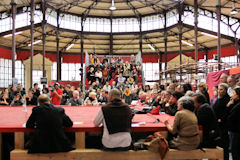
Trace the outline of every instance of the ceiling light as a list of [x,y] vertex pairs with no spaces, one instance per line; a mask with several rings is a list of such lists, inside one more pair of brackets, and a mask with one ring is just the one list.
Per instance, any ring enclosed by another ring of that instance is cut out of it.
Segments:
[[[5,38],[8,37],[12,36],[12,34],[9,34],[4,36]],[[15,35],[21,34],[23,32],[16,32]]]
[[201,34],[214,38],[219,38],[217,36],[203,32],[201,32]]
[[182,43],[184,43],[192,47],[193,47],[193,44],[190,43],[184,40],[182,40]]
[[151,48],[151,49],[155,51],[155,48],[150,44],[147,45]]
[[112,11],[116,10],[116,7],[114,5],[114,0],[112,0],[112,4],[109,9]]
[[74,44],[69,45],[66,49],[67,50],[68,50],[74,46]]
[[[33,42],[33,45],[41,42],[41,40],[36,40],[38,41]],[[31,44],[28,44],[28,46],[31,46]]]
[[233,1],[232,5],[232,9],[230,13],[232,15],[234,15],[238,13],[235,7],[235,1]]

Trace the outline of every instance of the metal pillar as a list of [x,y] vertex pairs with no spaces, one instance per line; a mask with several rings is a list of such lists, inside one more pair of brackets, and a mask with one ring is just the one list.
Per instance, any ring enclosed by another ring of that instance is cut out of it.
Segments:
[[13,81],[14,83],[15,75],[15,61],[16,51],[16,47],[15,32],[15,27],[16,11],[16,5],[17,5],[15,1],[16,0],[12,0],[11,2],[12,12],[12,84],[14,84]]
[[167,22],[166,11],[164,14],[164,44],[165,50],[164,54],[165,58],[165,80],[167,80]]
[[113,39],[112,26],[112,12],[111,10],[110,21],[110,48],[109,55],[113,55]]
[[33,81],[33,62],[34,46],[33,44],[34,40],[34,15],[35,7],[34,0],[31,0],[31,13],[30,11],[31,17],[31,21],[30,19],[31,25],[30,33],[31,35],[31,49],[30,64],[30,85],[32,88],[33,83],[32,85]]
[[[84,43],[83,31],[84,29],[83,22],[84,24],[83,19],[82,17],[81,22],[81,36],[80,34],[81,38],[80,36],[81,42],[81,66],[80,70],[81,74],[80,72],[81,76],[81,85],[83,89],[83,79],[84,81],[83,74],[83,57]],[[86,65],[86,62],[85,63]]]
[[218,27],[218,33],[217,31],[218,41],[217,49],[218,55],[218,70],[221,70],[221,63],[220,65],[221,61],[221,36],[220,29],[221,31],[220,27],[221,13],[221,0],[217,0],[216,11],[217,15]]
[[162,73],[161,74],[160,72],[162,72],[162,53],[160,51],[159,53],[159,84],[162,84]]
[[183,6],[184,5],[180,4],[178,9],[179,15],[179,20],[178,24],[180,25],[178,26],[179,32],[179,46],[180,60],[180,82],[182,82],[182,33],[183,35],[182,30],[183,26],[182,22],[183,24],[182,20]]
[[45,7],[46,3],[45,0],[42,2],[42,11],[43,15],[42,26],[42,36],[43,50],[43,69],[42,67],[43,73],[43,77],[46,77],[45,61],[45,50],[46,36],[46,5]]
[[[234,32],[234,37],[236,50],[237,62],[238,63],[240,62],[239,48],[239,45],[238,40],[236,36],[236,34],[238,33]],[[237,65],[238,65],[238,64],[237,64]]]
[[206,66],[205,71],[206,76],[207,78],[208,70],[208,49],[204,49],[205,57]]
[[56,45],[57,59],[57,81],[60,81],[61,79],[61,58],[59,50],[59,33],[60,35],[59,30],[59,9],[57,12],[57,22],[56,37]]
[[140,16],[139,21],[139,32],[140,30],[139,35],[139,50],[141,54],[141,58],[143,54],[142,51],[143,53],[142,47],[143,43],[142,42],[142,19]]
[[197,40],[198,34],[198,1],[196,0],[194,0],[194,18],[195,16],[194,25],[195,23],[194,27],[195,41],[195,61],[196,65],[195,72],[197,75],[198,71],[198,65],[197,67],[198,59],[198,38]]

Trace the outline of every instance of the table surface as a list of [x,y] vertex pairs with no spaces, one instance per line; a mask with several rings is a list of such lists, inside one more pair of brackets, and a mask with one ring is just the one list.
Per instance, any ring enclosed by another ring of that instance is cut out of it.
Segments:
[[[97,132],[101,131],[101,127],[95,127],[93,121],[94,119],[101,107],[99,106],[78,106],[74,107],[70,106],[60,106],[65,109],[65,113],[70,117],[74,124],[71,128],[67,128],[65,129],[66,131],[75,132]],[[33,131],[33,130],[25,128],[23,125],[31,114],[32,110],[32,106],[28,106],[27,108],[27,112],[23,112],[23,107],[21,106],[15,107],[5,106],[1,106],[0,109],[0,132],[29,132]],[[173,116],[170,116],[166,114],[157,115],[143,114],[135,114],[135,115],[132,121],[133,122],[132,131],[135,132],[159,131],[167,130],[167,129],[164,124],[164,120],[168,119],[170,124],[173,124],[174,118]],[[161,122],[156,123],[157,121],[157,117],[160,121]]]

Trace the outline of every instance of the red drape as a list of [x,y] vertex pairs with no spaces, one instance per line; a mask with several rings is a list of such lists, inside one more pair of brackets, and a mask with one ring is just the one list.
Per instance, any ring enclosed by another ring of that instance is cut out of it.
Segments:
[[213,87],[218,85],[220,82],[220,76],[224,73],[228,75],[229,75],[229,70],[222,70],[224,71],[212,72],[207,75],[207,79],[206,81],[208,86],[209,94],[210,98],[212,98],[213,94]]

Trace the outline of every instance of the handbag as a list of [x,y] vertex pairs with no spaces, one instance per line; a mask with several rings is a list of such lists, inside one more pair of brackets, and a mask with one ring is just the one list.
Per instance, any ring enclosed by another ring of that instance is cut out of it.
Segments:
[[169,149],[168,141],[159,133],[161,132],[155,132],[154,135],[151,135],[147,137],[145,141],[150,141],[148,148],[148,150],[153,151],[151,152],[159,153],[162,160],[164,159]]

